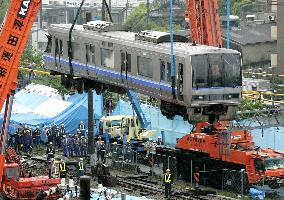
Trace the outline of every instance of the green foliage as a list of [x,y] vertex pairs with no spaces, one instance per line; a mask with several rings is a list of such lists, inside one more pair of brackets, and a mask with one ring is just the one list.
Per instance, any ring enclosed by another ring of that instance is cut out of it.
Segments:
[[[231,14],[234,15],[240,16],[242,7],[245,5],[253,3],[252,2],[252,0],[231,0]],[[219,8],[219,12],[221,15],[225,15],[226,13],[226,4],[227,0],[218,0]]]
[[258,101],[247,99],[242,99],[240,104],[239,109],[241,111],[246,111],[251,110],[262,109],[266,107],[267,106],[263,103]]
[[7,8],[8,10],[9,1],[7,0],[1,0],[0,3],[0,23],[2,24],[3,21],[6,14]]
[[[26,67],[42,71],[46,71],[43,67],[43,60],[42,55],[43,57],[43,52],[39,51],[32,47],[31,42],[27,43],[25,49],[21,58],[20,65],[22,67]],[[58,90],[61,95],[63,95],[69,93],[70,91],[63,86],[61,84],[61,78],[56,76],[50,76],[38,74],[37,73],[34,79],[30,80],[30,81],[36,84],[39,84],[46,85]],[[20,71],[24,76],[22,77],[28,77],[29,73],[29,72]]]
[[[129,31],[138,32],[142,30],[147,30],[147,29],[159,31],[169,31],[169,22],[167,25],[163,25],[155,23],[154,21],[149,18],[148,21],[148,28],[147,25],[147,8],[145,4],[140,4],[138,7],[134,8],[130,14],[127,18],[125,24],[128,28]],[[183,28],[178,24],[173,24],[173,30],[180,30]],[[151,5],[151,6],[150,10],[154,8],[157,5]]]
[[42,60],[43,53],[40,51],[39,51],[32,47],[32,45],[29,41],[26,45],[24,52],[21,58],[20,65],[20,66],[25,67],[27,67],[31,65],[38,67],[36,68],[41,68],[41,67],[43,64],[43,58]]

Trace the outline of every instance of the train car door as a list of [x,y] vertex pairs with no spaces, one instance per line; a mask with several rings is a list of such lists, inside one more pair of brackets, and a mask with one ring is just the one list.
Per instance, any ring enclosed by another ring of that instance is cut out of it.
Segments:
[[128,52],[123,50],[119,53],[121,53],[121,80],[123,84],[128,85],[130,80],[128,76],[129,76],[129,73],[131,73],[131,54]]
[[177,81],[176,79],[177,83],[176,81],[177,87],[177,96],[178,100],[184,101],[183,100],[183,82],[184,78],[183,73],[184,68],[182,63],[178,63],[177,68]]
[[172,96],[171,85],[170,66],[170,62],[167,61],[167,59],[160,59],[160,87],[161,95],[163,99],[171,99]]

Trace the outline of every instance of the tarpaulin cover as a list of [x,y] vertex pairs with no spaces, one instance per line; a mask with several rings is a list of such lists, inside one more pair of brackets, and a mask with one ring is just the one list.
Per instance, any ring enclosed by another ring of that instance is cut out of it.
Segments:
[[[26,108],[17,112],[12,112],[9,130],[12,133],[14,133],[17,127],[21,124],[26,124],[34,129],[37,124],[43,129],[44,124],[48,126],[54,123],[58,125],[64,123],[67,133],[75,133],[78,127],[79,122],[82,120],[85,124],[87,129],[88,111],[88,98],[86,93],[82,94],[76,94],[70,98],[72,99],[72,102],[60,100],[56,99],[52,97],[48,97],[38,94],[31,92],[21,92],[20,90],[19,94],[20,95],[16,94],[14,100],[13,108],[18,106],[24,108]],[[94,117],[98,122],[102,115],[102,96],[96,94],[94,90]],[[3,112],[1,115],[1,125],[3,118]],[[22,113],[24,109],[28,112]],[[58,114],[58,108],[61,111]],[[61,108],[65,107],[63,111]],[[55,117],[48,117],[53,116]]]
[[[185,121],[179,116],[175,116],[174,120],[169,120],[161,114],[161,111],[157,108],[145,104],[141,104],[142,109],[145,114],[147,119],[151,122],[152,129],[157,130],[157,136],[152,138],[156,139],[156,137],[161,136],[161,130],[165,130],[165,143],[172,146],[176,145],[176,138],[180,138],[185,135],[191,131],[192,125]],[[270,147],[280,150],[284,151],[284,139],[283,141],[284,133],[284,127],[276,127],[269,128],[263,129],[257,129],[251,130],[255,144],[256,145],[262,148],[266,148]],[[114,110],[112,115],[132,115],[134,111],[129,103],[121,100],[117,105]],[[256,122],[250,123],[250,126],[256,126],[259,124],[255,121]]]
[[[175,145],[176,143],[176,138],[180,138],[190,132],[192,128],[192,125],[188,123],[189,122],[183,120],[183,118],[179,116],[175,116],[174,120],[170,120],[163,116],[159,108],[144,104],[141,104],[141,107],[146,117],[151,123],[151,127],[152,129],[157,130],[157,135],[152,139],[157,139],[158,136],[161,136],[161,130],[165,130],[165,140],[166,144],[171,145]],[[133,113],[132,107],[130,103],[120,100],[117,105],[112,114],[113,115],[132,115]]]

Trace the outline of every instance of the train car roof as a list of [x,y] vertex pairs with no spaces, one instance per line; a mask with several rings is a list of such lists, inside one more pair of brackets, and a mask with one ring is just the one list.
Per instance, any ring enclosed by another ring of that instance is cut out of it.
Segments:
[[[82,37],[91,42],[95,39],[96,40],[105,40],[106,42],[110,42],[127,47],[130,47],[154,51],[158,53],[162,53],[169,54],[170,42],[159,43],[157,44],[152,42],[137,40],[135,38],[135,32],[118,31],[102,32],[84,29],[82,25],[75,25],[72,33],[73,41],[81,41],[77,39],[82,38]],[[194,55],[198,54],[219,53],[226,53],[239,54],[239,52],[235,50],[222,48],[214,47],[203,45],[193,45],[192,43],[180,42],[174,42],[174,51],[175,55]],[[72,24],[52,24],[49,29],[49,35],[54,35],[52,34],[58,35],[62,33],[64,37],[68,36],[69,30]]]

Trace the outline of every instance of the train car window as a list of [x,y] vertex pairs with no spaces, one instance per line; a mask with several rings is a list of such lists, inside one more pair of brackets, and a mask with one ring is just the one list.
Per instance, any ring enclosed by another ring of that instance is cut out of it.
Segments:
[[90,54],[89,56],[90,50],[90,45],[86,44],[85,46],[86,50],[86,63],[89,63],[90,61]]
[[63,55],[63,44],[62,40],[59,40],[59,49],[60,55]]
[[211,87],[220,87],[224,86],[223,81],[223,64],[222,60],[221,55],[215,54],[213,55],[209,55],[210,64],[209,77],[209,82]]
[[167,82],[171,82],[171,66],[170,62],[167,62]]
[[59,53],[58,40],[56,37],[55,42],[55,55],[57,55]]
[[228,87],[233,87],[240,86],[242,85],[242,81],[241,76],[242,78],[241,71],[241,60],[240,55],[236,54],[224,54],[223,56],[224,64],[224,68],[225,74],[224,78],[225,86]]
[[91,59],[92,64],[95,64],[95,46],[91,44],[90,45],[90,50],[91,58],[92,60]]
[[254,164],[257,171],[261,171],[265,170],[264,161],[258,158],[255,158],[254,160]]
[[102,48],[101,49],[101,64],[103,67],[114,68],[114,55],[113,50]]
[[193,73],[192,82],[193,88],[207,88],[208,86],[208,73],[209,69],[208,56],[206,55],[195,55],[191,57],[192,67],[192,75]]
[[48,40],[46,48],[44,52],[47,53],[51,53],[52,45],[52,37],[48,35],[48,37],[47,35]]
[[78,43],[72,42],[72,58],[75,60],[81,60],[81,52],[80,45]]
[[131,54],[130,54],[126,52],[121,52],[121,68],[124,72],[127,68],[127,72],[131,72]]
[[182,63],[178,63],[178,78],[177,82],[178,86],[178,95],[180,100],[183,100],[183,65]]
[[166,78],[165,73],[166,75],[166,70],[165,61],[160,60],[160,79],[164,81],[165,81],[165,76]]
[[137,58],[138,74],[146,77],[152,78],[153,74],[153,68],[151,63],[151,59],[149,58],[142,57],[138,56]]

